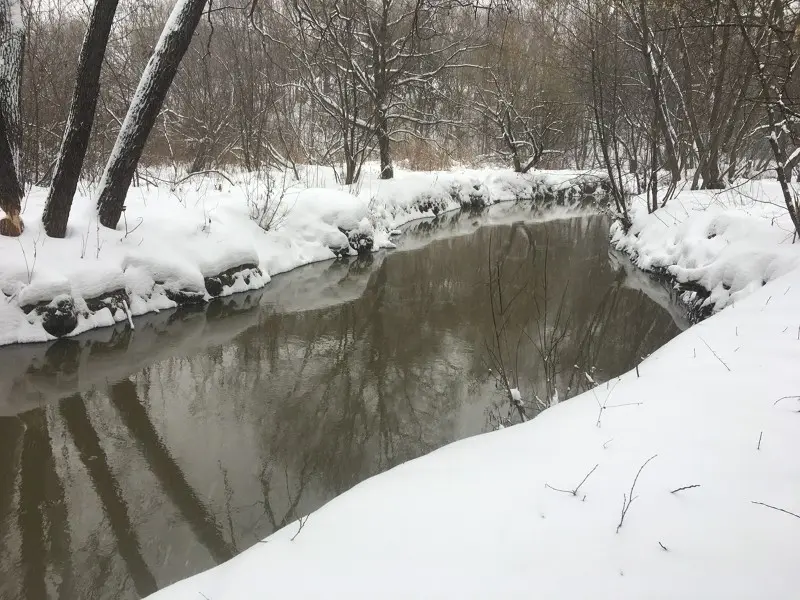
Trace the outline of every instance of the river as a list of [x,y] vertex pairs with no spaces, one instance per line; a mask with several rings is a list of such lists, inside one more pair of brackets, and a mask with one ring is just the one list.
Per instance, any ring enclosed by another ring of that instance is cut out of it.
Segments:
[[263,290],[216,301],[204,307],[163,312],[138,319],[132,332],[126,323],[50,344],[0,348],[0,598],[136,598],[221,562],[371,476],[451,442],[519,420],[497,380],[497,354],[526,401],[528,418],[538,411],[534,397],[564,399],[630,369],[687,325],[664,291],[635,272],[608,248],[608,221],[600,215],[544,220],[523,208],[508,206],[483,214],[451,213],[406,227],[396,249],[360,259],[318,263],[277,277]]

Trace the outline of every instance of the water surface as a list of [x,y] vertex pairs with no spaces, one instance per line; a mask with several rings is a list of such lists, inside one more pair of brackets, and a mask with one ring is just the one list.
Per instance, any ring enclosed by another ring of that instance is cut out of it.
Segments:
[[223,561],[369,477],[450,442],[490,429],[510,415],[505,397],[489,370],[496,347],[497,300],[515,298],[503,316],[505,366],[530,404],[527,414],[535,415],[534,396],[563,398],[587,388],[586,372],[599,381],[624,373],[686,325],[661,291],[608,249],[608,222],[599,216],[536,222],[522,209],[504,208],[488,218],[504,222],[486,227],[487,218],[457,212],[408,227],[398,250],[361,260],[320,263],[277,277],[264,290],[215,302],[207,307],[149,315],[137,321],[135,332],[123,324],[52,344],[0,348],[0,598],[135,598]]

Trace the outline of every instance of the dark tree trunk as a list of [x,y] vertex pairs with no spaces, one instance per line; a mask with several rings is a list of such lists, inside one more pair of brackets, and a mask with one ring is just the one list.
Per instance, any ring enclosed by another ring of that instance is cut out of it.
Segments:
[[702,189],[725,189],[725,184],[722,178],[722,174],[719,167],[719,155],[716,147],[712,147],[710,150],[710,154],[707,158],[704,167],[702,176],[703,180]]
[[647,20],[647,5],[645,0],[640,0],[639,7],[641,22],[641,45],[645,68],[657,124],[661,131],[664,147],[664,156],[666,165],[670,172],[673,183],[681,180],[681,171],[673,138],[666,111],[666,106],[661,79],[661,67],[656,65],[658,58],[654,52],[650,27]]
[[106,227],[115,228],[120,218],[128,189],[150,132],[159,113],[182,58],[188,48],[195,30],[202,15],[206,0],[178,0],[142,76],[102,177],[98,198],[98,208],[100,223]]
[[357,163],[356,158],[351,155],[348,151],[346,145],[345,150],[345,165],[346,169],[345,176],[345,185],[350,185],[356,182],[356,171]]
[[14,151],[10,143],[8,121],[4,112],[0,108],[0,206],[7,215],[0,222],[0,235],[19,236],[24,228],[20,215],[23,192],[17,173],[13,157]]
[[21,9],[21,0],[0,0],[0,207],[7,214],[0,222],[0,235],[19,236],[24,229],[20,214],[23,191],[18,172],[19,162],[19,150],[21,138],[20,96],[23,62],[24,40],[24,28]]
[[86,153],[93,124],[100,87],[100,74],[114,16],[117,8],[118,0],[98,0],[94,6],[80,54],[71,109],[42,219],[47,234],[52,237],[63,238],[66,233],[67,224],[72,203]]
[[381,115],[376,133],[379,146],[380,170],[380,179],[392,179],[394,174],[390,150],[390,139],[388,131],[388,125],[386,117]]
[[503,133],[502,137],[508,147],[511,154],[514,172],[519,173],[522,171],[522,167],[517,146],[514,139],[512,125],[509,112],[506,109],[504,117],[499,123]]

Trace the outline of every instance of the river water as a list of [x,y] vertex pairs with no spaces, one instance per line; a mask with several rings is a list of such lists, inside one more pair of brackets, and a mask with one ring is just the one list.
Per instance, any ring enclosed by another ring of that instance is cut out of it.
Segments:
[[407,227],[396,249],[366,259],[320,263],[275,278],[264,290],[215,302],[206,307],[165,312],[137,319],[135,332],[125,324],[50,344],[0,348],[0,598],[134,598],[221,562],[375,474],[451,442],[519,419],[496,380],[499,354],[508,375],[525,397],[527,417],[536,415],[535,396],[545,402],[557,394],[561,400],[587,388],[589,379],[604,381],[630,369],[687,325],[666,294],[608,249],[606,218],[589,216],[544,221],[522,208],[507,205],[483,215],[452,213]]

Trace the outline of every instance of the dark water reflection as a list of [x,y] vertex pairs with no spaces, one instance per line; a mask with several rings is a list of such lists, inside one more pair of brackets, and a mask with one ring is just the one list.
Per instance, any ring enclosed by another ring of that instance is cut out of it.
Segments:
[[[376,473],[487,428],[487,413],[503,403],[503,395],[487,375],[485,344],[493,332],[487,289],[489,257],[506,259],[504,290],[525,288],[510,318],[509,330],[550,331],[561,297],[568,323],[551,382],[562,398],[583,389],[582,370],[594,367],[597,379],[608,378],[632,368],[642,357],[674,336],[682,322],[661,292],[608,253],[606,220],[598,217],[477,228],[476,217],[460,214],[412,227],[402,243],[411,250],[378,255],[366,262],[318,264],[275,279],[264,291],[215,303],[203,310],[164,313],[140,319],[133,333],[122,325],[51,345],[0,349],[0,585],[0,598],[135,598],[222,561]],[[524,342],[516,368],[523,394],[545,393],[545,369],[530,341]],[[550,311],[542,312],[542,301],[549,298]]]

